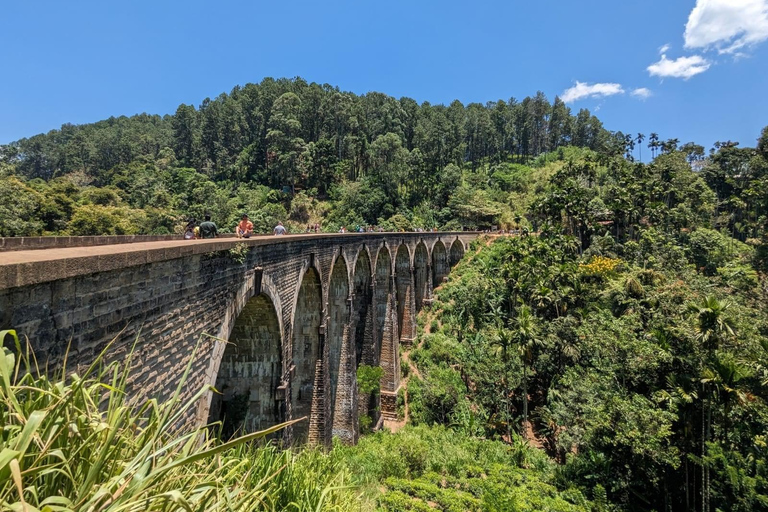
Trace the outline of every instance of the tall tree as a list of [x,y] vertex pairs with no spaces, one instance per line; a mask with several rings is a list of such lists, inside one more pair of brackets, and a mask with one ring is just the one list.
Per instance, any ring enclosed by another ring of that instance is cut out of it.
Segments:
[[293,194],[298,180],[302,179],[303,164],[301,160],[305,147],[305,141],[300,137],[301,125],[298,117],[301,104],[301,99],[294,93],[288,92],[281,95],[274,103],[272,108],[267,139],[269,145],[268,164],[273,173],[274,184],[284,187],[288,187]]
[[186,167],[196,167],[197,163],[197,150],[199,143],[198,123],[197,112],[194,106],[182,104],[177,109],[172,121],[173,129],[173,137],[174,143],[173,147],[176,157],[181,164]]
[[638,133],[635,140],[635,143],[636,141],[639,152],[639,159],[641,163],[642,161],[642,144],[645,139],[645,135],[641,133]]

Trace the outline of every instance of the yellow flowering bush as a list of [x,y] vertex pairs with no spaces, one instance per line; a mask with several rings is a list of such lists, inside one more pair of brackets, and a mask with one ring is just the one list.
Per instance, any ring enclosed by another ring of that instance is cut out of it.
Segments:
[[601,256],[594,256],[586,263],[579,263],[579,269],[584,275],[600,276],[604,276],[614,271],[621,262],[621,260],[617,258],[612,258]]

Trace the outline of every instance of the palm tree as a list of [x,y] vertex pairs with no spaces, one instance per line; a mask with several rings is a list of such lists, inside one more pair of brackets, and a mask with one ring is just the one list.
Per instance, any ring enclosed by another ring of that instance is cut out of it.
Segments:
[[652,159],[655,158],[656,150],[659,146],[659,137],[657,133],[653,132],[650,134],[648,147],[651,149],[652,155]]
[[679,139],[673,138],[661,143],[661,148],[663,153],[670,153],[676,151],[678,148],[679,143]]
[[702,382],[710,385],[713,396],[721,401],[723,406],[724,428],[724,436],[727,436],[729,425],[731,407],[734,401],[742,403],[747,399],[748,393],[739,388],[739,383],[744,380],[754,375],[750,368],[738,362],[732,357],[726,355],[721,357],[717,357],[709,366],[705,368],[702,377]]
[[632,153],[634,149],[635,144],[634,139],[631,134],[626,134],[624,138],[625,155],[628,161],[633,161]]
[[519,308],[517,316],[514,323],[514,337],[523,362],[523,378],[522,382],[523,390],[523,435],[525,438],[527,434],[528,418],[528,366],[532,363],[533,357],[533,349],[541,344],[541,340],[538,335],[539,331],[537,320],[529,306],[524,305]]
[[713,350],[717,348],[724,335],[732,336],[734,333],[732,321],[724,315],[729,308],[731,303],[725,302],[720,302],[716,297],[709,295],[704,298],[700,304],[690,303],[688,309],[697,316],[696,327],[696,338],[702,342],[709,351]]
[[645,135],[641,133],[638,133],[635,140],[638,146],[639,154],[639,159],[641,163],[642,161],[642,143],[645,139]]
[[496,330],[496,335],[492,343],[500,349],[503,368],[502,384],[504,397],[503,401],[505,410],[505,419],[507,431],[507,435],[510,440],[512,439],[511,432],[511,402],[510,398],[508,373],[509,367],[509,350],[512,346],[513,338],[512,333],[507,329],[498,324]]
[[711,424],[711,405],[708,399],[708,384],[713,380],[707,377],[707,363],[714,360],[715,351],[725,336],[734,336],[733,323],[724,315],[731,304],[724,302],[720,302],[716,297],[709,295],[704,298],[700,304],[690,303],[687,308],[696,316],[696,337],[702,344],[704,348],[700,362],[702,412],[701,431],[702,470],[701,474],[702,482],[701,488],[702,506],[702,512],[709,512],[709,502],[710,488],[709,469],[704,462],[707,452],[707,442],[710,436]]

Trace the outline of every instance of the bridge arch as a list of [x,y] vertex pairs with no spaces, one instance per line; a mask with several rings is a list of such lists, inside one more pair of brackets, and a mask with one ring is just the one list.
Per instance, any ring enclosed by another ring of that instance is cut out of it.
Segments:
[[436,287],[442,283],[444,277],[448,275],[450,269],[448,257],[445,246],[442,241],[438,240],[434,245],[432,251],[432,260],[433,286]]
[[238,432],[242,434],[265,429],[281,422],[285,417],[284,403],[279,399],[277,391],[282,379],[282,332],[278,313],[272,300],[267,293],[259,293],[248,300],[235,321],[220,363],[216,379],[216,388],[221,394],[214,394],[211,405],[209,421],[223,421],[223,437],[229,437]]
[[[339,253],[333,261],[328,288],[328,300],[327,304],[328,320],[326,331],[326,340],[329,345],[329,351],[330,405],[335,403],[344,332],[344,328],[349,322],[349,307],[348,300],[350,296],[350,290],[348,274],[348,265],[343,253]],[[333,418],[333,407],[330,412]]]
[[[293,373],[291,381],[291,406],[292,418],[309,417],[311,413],[317,363],[322,359],[320,337],[320,330],[323,312],[322,302],[323,296],[321,275],[316,266],[308,264],[302,273],[300,278],[292,315],[292,338],[291,342],[293,369]],[[302,443],[307,440],[309,432],[309,421],[304,421],[293,425],[293,437],[295,442]]]
[[412,339],[409,335],[413,321],[411,304],[414,300],[413,282],[411,272],[411,257],[409,249],[405,243],[399,245],[396,253],[395,264],[395,275],[398,323],[400,338],[406,337]]
[[449,262],[451,268],[455,266],[463,257],[465,252],[464,244],[457,238],[452,244],[450,248],[449,257]]
[[374,313],[375,317],[374,330],[375,334],[374,339],[375,343],[374,352],[375,360],[377,364],[380,360],[381,346],[388,302],[391,291],[392,262],[389,247],[385,244],[378,249],[375,265],[375,278],[374,295],[373,299],[375,307]]
[[425,244],[422,239],[417,245],[414,252],[414,265],[415,303],[416,311],[420,311],[423,305],[423,301],[429,297],[428,280],[429,282],[429,258],[427,249]]
[[364,245],[360,250],[355,261],[352,283],[353,300],[352,315],[353,337],[356,355],[356,366],[363,364],[370,366],[376,364],[375,355],[375,344],[373,302],[373,285],[374,271],[372,267],[368,248]]
[[[248,272],[227,307],[216,335],[213,339],[207,368],[200,382],[216,387],[220,392],[218,378],[222,361],[229,346],[228,342],[221,340],[230,340],[241,314],[252,299],[262,294],[271,305],[277,317],[279,339],[278,344],[281,351],[281,366],[275,370],[281,385],[285,384],[283,377],[285,373],[285,363],[283,359],[282,340],[285,333],[285,329],[281,313],[283,309],[278,289],[270,275],[257,268]],[[210,421],[220,421],[221,410],[212,411],[212,404],[221,407],[221,403],[214,404],[215,399],[222,400],[222,396],[217,397],[215,393],[211,391],[199,401],[196,416],[197,424],[204,424]],[[285,402],[281,400],[279,404],[281,422],[285,415]]]

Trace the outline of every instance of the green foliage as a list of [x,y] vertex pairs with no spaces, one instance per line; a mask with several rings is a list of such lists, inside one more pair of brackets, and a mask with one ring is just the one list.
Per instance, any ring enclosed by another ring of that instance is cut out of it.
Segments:
[[132,222],[133,216],[129,210],[112,206],[104,206],[87,204],[77,208],[74,213],[69,223],[69,232],[73,235],[77,236],[90,235],[117,235],[136,234],[138,230],[136,224]]
[[431,510],[462,511],[471,510],[494,511],[516,510],[525,511],[553,510],[560,511],[589,511],[591,503],[576,489],[558,490],[553,484],[554,466],[542,453],[524,444],[510,446],[503,443],[475,438],[443,427],[415,427],[408,427],[396,434],[378,433],[362,438],[357,447],[336,448],[370,500],[375,502],[380,510]]
[[181,393],[189,367],[173,396],[163,404],[153,400],[140,404],[132,404],[125,392],[131,360],[106,366],[100,357],[81,374],[71,373],[65,378],[37,376],[28,349],[22,348],[14,332],[2,331],[0,340],[12,335],[15,342],[15,353],[4,347],[0,363],[0,423],[3,427],[0,443],[0,507],[4,510],[55,510],[59,511],[92,510],[282,510],[290,506],[300,510],[352,510],[355,497],[344,488],[348,475],[335,459],[311,450],[296,454],[269,446],[259,446],[258,440],[285,427],[281,425],[223,443],[211,437],[205,428],[179,431],[176,427],[207,389],[184,398]]
[[14,177],[0,177],[0,236],[32,236],[41,234],[43,223],[38,214],[42,208],[43,198],[33,190],[28,187],[21,181]]
[[248,253],[250,249],[248,245],[244,243],[238,243],[227,251],[230,258],[235,262],[239,264],[243,264],[246,260]]
[[[527,160],[570,144],[597,148],[609,137],[598,120],[584,109],[575,117],[559,99],[552,105],[542,93],[519,102],[496,101],[486,104],[420,105],[408,98],[396,99],[376,92],[360,96],[300,79],[264,79],[260,84],[247,84],[213,99],[207,98],[198,106],[180,104],[174,115],[120,117],[83,125],[66,124],[59,129],[0,147],[0,175],[50,183],[66,177],[76,190],[57,194],[50,205],[44,198],[25,197],[24,216],[0,210],[0,219],[10,235],[35,234],[42,232],[173,232],[175,226],[131,218],[132,227],[112,230],[83,225],[83,216],[93,216],[93,211],[80,214],[76,228],[67,227],[73,214],[62,207],[68,201],[105,207],[156,208],[172,219],[202,218],[207,211],[224,232],[229,230],[244,211],[250,215],[258,232],[269,232],[278,219],[291,231],[303,231],[307,223],[320,223],[325,216],[328,227],[382,224],[393,230],[446,226],[453,229],[510,225],[526,203],[517,196],[530,194],[531,169],[523,165]],[[330,210],[317,215],[315,202],[331,199]],[[266,200],[258,188],[265,187],[274,195]],[[575,154],[570,150],[557,153],[561,156]]]
[[689,242],[691,250],[691,257],[694,263],[708,275],[714,275],[719,267],[724,267],[728,264],[737,262],[743,259],[748,261],[751,257],[751,249],[746,245],[716,231],[699,227],[690,236]]
[[[768,342],[768,323],[759,286],[762,277],[749,266],[752,249],[715,231],[702,229],[674,234],[656,228],[637,228],[635,242],[607,243],[603,236],[591,238],[589,250],[581,257],[572,239],[546,230],[540,237],[500,238],[453,271],[451,282],[443,286],[433,307],[443,328],[439,334],[422,334],[423,344],[410,355],[424,378],[409,380],[410,413],[414,423],[447,424],[459,431],[500,438],[534,434],[551,456],[565,463],[556,471],[560,487],[577,486],[583,495],[594,496],[597,509],[656,510],[707,500],[713,508],[763,509],[764,430],[768,425],[768,407],[763,386]],[[713,277],[686,263],[686,254],[721,263]],[[700,478],[705,471],[708,493],[701,492]],[[735,460],[745,461],[738,472],[733,465]],[[739,487],[748,498],[734,498]]]
[[380,382],[383,375],[383,369],[378,366],[370,366],[362,364],[357,368],[357,380],[359,392],[362,394],[368,394],[378,392],[380,388]]

